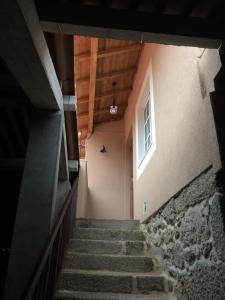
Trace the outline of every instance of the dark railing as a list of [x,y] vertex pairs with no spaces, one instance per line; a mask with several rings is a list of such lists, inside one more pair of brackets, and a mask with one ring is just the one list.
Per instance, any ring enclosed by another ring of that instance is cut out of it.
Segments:
[[54,295],[58,277],[61,267],[66,248],[72,232],[73,224],[75,218],[76,206],[77,193],[78,181],[78,177],[74,182],[67,198],[64,205],[54,226],[51,234],[49,239],[47,243],[43,254],[38,264],[24,297],[25,300],[52,300]]

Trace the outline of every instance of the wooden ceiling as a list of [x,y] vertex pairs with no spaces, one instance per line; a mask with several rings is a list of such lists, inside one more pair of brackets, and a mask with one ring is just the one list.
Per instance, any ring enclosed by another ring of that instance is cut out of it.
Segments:
[[[132,88],[134,76],[136,72],[139,58],[143,45],[139,43],[119,40],[91,38],[89,37],[75,36],[74,39],[75,84],[75,88],[77,99],[77,116],[80,150],[80,155],[82,159],[85,155],[85,141],[92,133],[96,124],[122,119],[128,103],[128,99]],[[113,101],[113,96],[118,107],[118,114],[112,117],[109,112],[109,106]],[[113,82],[116,82],[116,86],[113,88]]]

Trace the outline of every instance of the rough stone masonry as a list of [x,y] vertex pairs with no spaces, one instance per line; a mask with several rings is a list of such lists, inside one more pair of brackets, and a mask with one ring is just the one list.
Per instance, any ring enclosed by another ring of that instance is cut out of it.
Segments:
[[172,279],[174,292],[178,300],[225,300],[225,225],[224,218],[225,196],[217,186],[214,174],[211,167],[194,180],[178,194],[167,202],[167,204],[150,219],[143,227],[149,247],[154,251],[161,253],[163,268]]

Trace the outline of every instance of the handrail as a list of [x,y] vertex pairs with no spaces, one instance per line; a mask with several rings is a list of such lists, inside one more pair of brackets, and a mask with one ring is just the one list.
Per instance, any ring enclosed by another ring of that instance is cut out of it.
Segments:
[[[29,300],[33,299],[36,292],[38,293],[39,297],[34,299],[48,300],[52,299],[57,279],[63,256],[65,252],[66,245],[70,237],[70,232],[72,229],[72,224],[69,224],[72,219],[75,219],[75,203],[77,196],[78,178],[76,178],[69,193],[58,217],[56,221],[46,245],[35,270],[32,277],[25,294],[24,300]],[[56,258],[53,250],[54,250],[54,244],[56,243],[56,249],[57,256]],[[49,278],[52,274],[54,278],[54,282],[50,282]],[[51,266],[55,257],[57,261],[55,266]],[[45,294],[43,296],[38,289],[40,284],[40,290],[43,290]],[[43,274],[46,282],[40,282]],[[51,269],[52,267],[55,269],[51,275]],[[44,274],[46,267],[48,275]],[[74,208],[70,210],[71,206]],[[49,289],[49,285],[51,285]]]

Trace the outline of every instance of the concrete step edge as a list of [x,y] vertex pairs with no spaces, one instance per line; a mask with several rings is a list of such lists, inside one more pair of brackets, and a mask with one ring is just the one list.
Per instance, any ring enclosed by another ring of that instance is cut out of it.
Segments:
[[122,276],[126,277],[127,276],[135,278],[136,277],[150,277],[148,278],[155,277],[164,277],[166,280],[167,278],[166,274],[160,271],[152,271],[147,273],[139,272],[138,273],[136,272],[130,273],[132,272],[120,272],[104,270],[91,270],[73,269],[63,268],[61,271],[61,275],[66,274],[78,274],[82,275],[105,276]]
[[137,259],[139,258],[141,259],[154,260],[159,258],[157,256],[153,256],[137,255],[130,255],[112,254],[106,254],[84,253],[68,250],[67,253],[68,255],[72,255],[83,256],[83,258],[88,257],[96,257],[100,258],[103,257],[112,258],[116,258],[132,259]]
[[168,293],[155,292],[151,292],[147,295],[139,294],[111,293],[91,292],[79,291],[59,290],[56,292],[55,299],[56,299],[64,297],[65,299],[68,298],[77,299],[75,298],[82,299],[88,299],[119,300],[149,300],[176,300],[176,298],[170,294]]
[[145,273],[141,272],[135,273],[122,272],[91,270],[80,270],[64,269],[61,273],[58,285],[59,289],[65,289],[73,291],[103,292],[137,294],[148,294],[150,291],[167,292],[169,291],[168,278],[163,275],[165,274],[160,274],[154,271],[154,272]]
[[138,256],[132,257],[134,256],[114,255],[104,255],[82,254],[77,254],[73,253],[67,253],[64,260],[63,267],[69,269],[95,270],[105,270],[119,272],[127,272],[131,273],[136,272],[140,272],[147,273],[157,269],[158,263],[156,259],[152,257],[142,256]]
[[140,230],[130,230],[112,229],[92,228],[74,228],[73,233],[73,238],[99,240],[119,240],[123,241],[127,240],[140,241],[144,241],[145,239],[143,232]]
[[118,223],[123,222],[134,223],[138,223],[139,225],[140,221],[141,220],[134,219],[136,220],[130,219],[120,219],[122,220],[116,219],[94,219],[80,218],[76,218],[75,221],[92,222],[118,222]]
[[79,241],[90,242],[107,243],[111,244],[118,243],[141,243],[146,244],[146,241],[144,240],[106,240],[102,239],[104,240],[97,239],[99,240],[91,239],[84,239],[73,237],[69,240],[72,241]]
[[82,239],[78,238],[76,239],[70,239],[69,243],[69,247],[68,250],[72,252],[87,253],[92,254],[96,253],[97,254],[107,254],[120,255],[131,256],[129,255],[137,256],[141,256],[148,255],[148,250],[146,242],[142,240],[113,240],[107,239],[103,240],[101,239],[97,240],[89,239]]
[[121,232],[128,233],[126,232],[131,233],[129,232],[138,233],[144,233],[140,230],[133,230],[123,229],[107,228],[92,228],[80,227],[76,227],[75,226],[74,231],[78,230],[87,231],[97,231],[101,232],[105,231],[112,232]]

